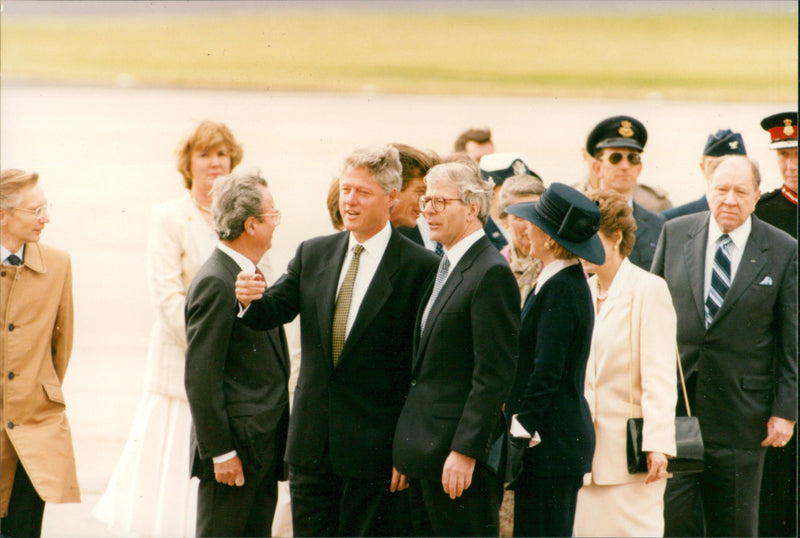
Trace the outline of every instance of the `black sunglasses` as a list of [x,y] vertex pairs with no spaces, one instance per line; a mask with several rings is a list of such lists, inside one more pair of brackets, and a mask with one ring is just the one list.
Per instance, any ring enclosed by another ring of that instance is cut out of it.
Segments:
[[641,163],[641,154],[636,152],[631,152],[624,154],[619,152],[615,152],[608,155],[608,160],[610,164],[615,165],[621,162],[625,155],[627,155],[628,162],[632,165],[637,165]]

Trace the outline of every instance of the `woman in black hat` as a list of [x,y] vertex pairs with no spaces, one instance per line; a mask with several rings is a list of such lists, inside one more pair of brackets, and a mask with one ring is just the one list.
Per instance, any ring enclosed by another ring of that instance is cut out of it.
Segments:
[[528,220],[531,255],[542,260],[544,265],[535,288],[528,297],[522,311],[517,375],[506,406],[512,440],[511,458],[513,479],[510,488],[515,491],[514,536],[572,536],[577,495],[585,472],[590,471],[595,442],[594,430],[584,392],[585,369],[589,353],[594,319],[591,295],[579,258],[602,264],[604,260],[603,247],[596,233],[600,223],[600,214],[596,204],[571,187],[557,183],[546,190],[539,201],[508,206],[505,212]]

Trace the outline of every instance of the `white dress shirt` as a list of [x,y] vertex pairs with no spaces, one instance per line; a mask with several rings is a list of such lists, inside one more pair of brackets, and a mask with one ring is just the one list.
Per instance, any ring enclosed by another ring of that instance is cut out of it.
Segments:
[[[727,251],[731,262],[731,282],[733,282],[737,270],[743,255],[743,251],[752,228],[752,220],[749,216],[744,223],[736,229],[729,233],[731,240],[727,247]],[[718,247],[718,239],[724,234],[714,219],[712,214],[709,219],[708,233],[705,257],[704,288],[704,293],[703,297],[707,298],[709,293],[713,266],[713,260]]]
[[[368,288],[376,272],[378,266],[387,247],[392,233],[391,227],[388,223],[384,228],[362,244],[364,248],[359,257],[359,264],[353,288],[345,332],[345,337],[347,337],[353,325]],[[349,239],[347,253],[341,268],[337,288],[337,297],[353,257],[353,249],[358,243],[351,232]]]
[[19,251],[13,253],[8,249],[4,246],[0,245],[0,259],[4,265],[5,264],[10,265],[7,260],[10,255],[15,254],[19,259],[24,261],[24,255],[25,245],[23,244]]

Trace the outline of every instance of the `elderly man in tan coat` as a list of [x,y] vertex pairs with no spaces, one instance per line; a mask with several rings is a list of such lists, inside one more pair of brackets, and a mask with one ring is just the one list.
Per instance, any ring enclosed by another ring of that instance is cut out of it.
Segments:
[[70,259],[68,253],[38,243],[41,232],[49,219],[48,210],[50,206],[38,182],[38,174],[9,169],[2,171],[0,181],[0,340],[0,392],[3,398],[0,413],[0,528],[3,537],[22,536],[40,536],[45,502],[81,502],[69,424],[65,412],[65,402],[61,387],[68,363],[72,345],[73,315]]

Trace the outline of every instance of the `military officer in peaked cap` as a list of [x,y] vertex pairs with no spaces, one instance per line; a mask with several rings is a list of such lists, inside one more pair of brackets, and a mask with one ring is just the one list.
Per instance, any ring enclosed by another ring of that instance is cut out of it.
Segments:
[[[741,134],[727,129],[720,129],[708,136],[699,166],[707,182],[710,181],[716,163],[725,155],[747,155],[745,145]],[[703,194],[699,199],[680,206],[662,211],[661,215],[668,220],[681,216],[709,210],[706,194]]]
[[[766,455],[761,487],[759,513],[759,536],[797,536],[797,425],[793,436],[786,446],[780,448],[768,447]],[[777,227],[797,238],[797,150],[797,112],[785,112],[765,117],[760,126],[770,134],[770,148],[776,150],[778,165],[784,184],[779,188],[763,195],[756,206],[755,213],[760,219]]]
[[761,122],[761,127],[771,135],[770,148],[776,151],[779,169],[782,176],[783,183],[780,188],[765,194],[760,199],[755,210],[756,216],[788,233],[797,239],[797,215],[798,187],[797,174],[798,170],[797,145],[797,130],[798,112],[784,112],[766,117]]
[[644,125],[633,117],[623,115],[607,118],[596,125],[587,138],[586,151],[594,158],[591,162],[592,171],[598,179],[599,187],[616,191],[625,196],[632,207],[637,228],[635,234],[636,240],[629,259],[634,264],[649,271],[660,232],[665,220],[663,216],[645,209],[634,198],[634,192],[642,167],[642,153],[647,141],[647,132]]

